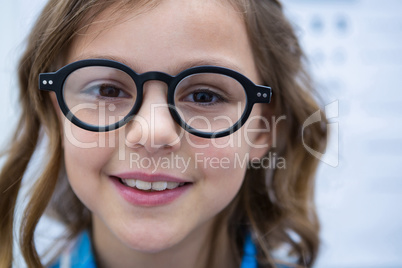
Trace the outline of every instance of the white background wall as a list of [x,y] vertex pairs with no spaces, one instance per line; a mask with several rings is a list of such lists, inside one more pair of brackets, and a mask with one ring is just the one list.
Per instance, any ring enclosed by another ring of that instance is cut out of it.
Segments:
[[[326,95],[327,103],[339,100],[339,117],[330,120],[339,124],[339,165],[335,168],[322,164],[318,179],[317,202],[323,228],[322,237],[324,242],[318,267],[402,267],[402,218],[401,214],[402,192],[402,176],[400,172],[402,161],[402,119],[402,1],[396,0],[379,1],[375,0],[314,0],[285,1],[289,16],[300,26],[299,32],[306,50],[311,59],[312,67],[320,89]],[[337,146],[333,138],[333,146]]]
[[[322,223],[322,234],[323,244],[321,254],[316,267],[340,268],[359,267],[402,267],[402,218],[401,214],[402,192],[402,178],[400,171],[402,160],[402,119],[402,0],[284,0],[286,11],[289,16],[297,25],[297,32],[310,59],[314,76],[327,104],[337,104],[331,106],[331,127],[340,131],[331,137],[331,144],[325,159],[333,166],[323,163],[320,167],[317,184],[317,201],[319,213]],[[24,48],[24,40],[34,20],[44,4],[44,0],[13,0],[0,3],[0,125],[2,129],[0,136],[0,145],[5,143],[18,110],[17,105],[17,83],[15,74],[17,61]],[[340,161],[333,162],[334,157]]]

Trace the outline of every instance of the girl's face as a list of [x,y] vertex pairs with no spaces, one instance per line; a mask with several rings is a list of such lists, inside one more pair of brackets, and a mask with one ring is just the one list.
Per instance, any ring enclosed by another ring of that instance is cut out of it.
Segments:
[[[203,240],[215,216],[231,202],[239,190],[243,181],[248,158],[261,157],[268,148],[260,145],[267,143],[268,135],[254,130],[267,127],[256,116],[261,114],[261,105],[255,105],[249,119],[249,124],[230,136],[217,139],[204,139],[185,133],[172,119],[168,109],[162,105],[155,109],[154,104],[166,104],[167,85],[157,80],[144,84],[143,102],[136,119],[116,131],[104,133],[89,132],[79,128],[63,118],[65,164],[69,181],[75,193],[92,212],[95,244],[96,248],[109,252],[134,250],[145,253],[162,252],[170,248],[187,247]],[[162,1],[154,7],[140,11],[128,12],[123,15],[105,11],[86,31],[75,38],[67,56],[68,63],[87,58],[110,58],[125,63],[138,73],[158,71],[174,75],[187,68],[199,65],[216,65],[231,68],[243,74],[256,83],[260,83],[245,26],[239,13],[231,6],[223,1],[182,0],[178,1]],[[152,181],[155,188],[175,187],[180,182],[186,185],[171,190],[147,191],[131,188],[121,182],[125,179],[136,180],[138,187],[146,189]]]

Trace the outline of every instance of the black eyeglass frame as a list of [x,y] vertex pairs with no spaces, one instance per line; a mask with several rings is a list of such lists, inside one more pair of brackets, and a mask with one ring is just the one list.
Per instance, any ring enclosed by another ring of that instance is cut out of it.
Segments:
[[[174,76],[161,72],[154,71],[138,74],[132,69],[126,65],[116,61],[104,59],[85,59],[68,64],[55,72],[43,73],[39,74],[39,90],[52,91],[56,93],[58,103],[63,113],[72,123],[81,128],[89,131],[100,132],[107,132],[121,127],[132,120],[142,105],[143,95],[143,85],[148,81],[155,80],[164,82],[168,85],[167,96],[168,107],[172,117],[183,129],[196,136],[206,138],[217,138],[229,135],[241,128],[247,120],[255,103],[270,103],[272,95],[272,89],[268,86],[257,85],[243,75],[233,70],[224,67],[212,66],[198,66],[187,69]],[[121,120],[113,124],[106,126],[96,126],[88,124],[80,120],[71,113],[64,100],[63,91],[64,84],[69,75],[78,69],[91,66],[108,67],[115,68],[128,74],[133,80],[137,88],[137,96],[133,107],[127,115]],[[242,86],[245,91],[246,97],[246,103],[244,112],[238,121],[231,127],[223,131],[215,132],[205,132],[195,129],[182,120],[175,108],[174,97],[174,93],[177,86],[183,79],[191,75],[201,73],[213,73],[225,75],[238,81]]]

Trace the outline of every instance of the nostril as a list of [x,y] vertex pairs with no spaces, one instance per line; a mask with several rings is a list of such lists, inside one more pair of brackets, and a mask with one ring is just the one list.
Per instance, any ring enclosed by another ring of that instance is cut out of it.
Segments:
[[181,138],[181,131],[183,131],[176,123],[171,115],[167,104],[160,104],[150,103],[149,99],[151,96],[150,94],[143,103],[143,105],[135,117],[125,126],[125,130],[126,146],[133,148],[144,147],[149,152],[155,152],[159,150],[170,151],[174,150],[180,147]]

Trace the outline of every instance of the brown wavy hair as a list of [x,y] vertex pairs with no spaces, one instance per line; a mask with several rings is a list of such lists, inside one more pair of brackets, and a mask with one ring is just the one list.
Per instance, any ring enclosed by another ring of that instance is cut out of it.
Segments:
[[[270,115],[287,116],[276,130],[277,141],[267,154],[273,153],[286,159],[286,169],[249,168],[239,193],[231,203],[217,218],[216,224],[225,224],[239,263],[241,258],[246,234],[250,233],[256,245],[259,267],[274,267],[278,261],[273,258],[272,251],[285,244],[290,246],[289,254],[296,258],[296,264],[305,267],[311,267],[317,255],[319,247],[319,225],[314,204],[314,177],[318,161],[305,150],[302,141],[302,124],[311,114],[320,109],[309,78],[304,67],[304,56],[294,31],[285,17],[280,2],[272,0],[230,0],[244,19],[254,54],[254,59],[262,81],[273,88],[273,100],[269,107]],[[77,198],[66,181],[62,154],[60,124],[48,93],[39,91],[37,84],[39,73],[54,71],[62,66],[63,54],[79,31],[93,22],[97,15],[107,8],[115,7],[115,12],[129,11],[134,1],[136,7],[147,5],[149,1],[77,0],[51,0],[43,10],[29,37],[27,47],[19,65],[19,77],[21,114],[18,126],[6,152],[6,160],[0,175],[0,267],[11,267],[13,260],[13,235],[15,207],[22,180],[43,133],[48,136],[47,151],[43,171],[35,183],[20,226],[20,245],[22,254],[29,267],[43,267],[35,247],[34,234],[38,222],[44,213],[50,211],[51,215],[66,225],[69,239],[74,239],[81,231],[91,228],[91,213]],[[320,124],[313,124],[303,133],[305,142],[317,151],[324,151],[327,139],[326,123],[324,119]],[[219,228],[214,228],[212,237],[216,237]],[[214,251],[211,245],[210,261]]]

